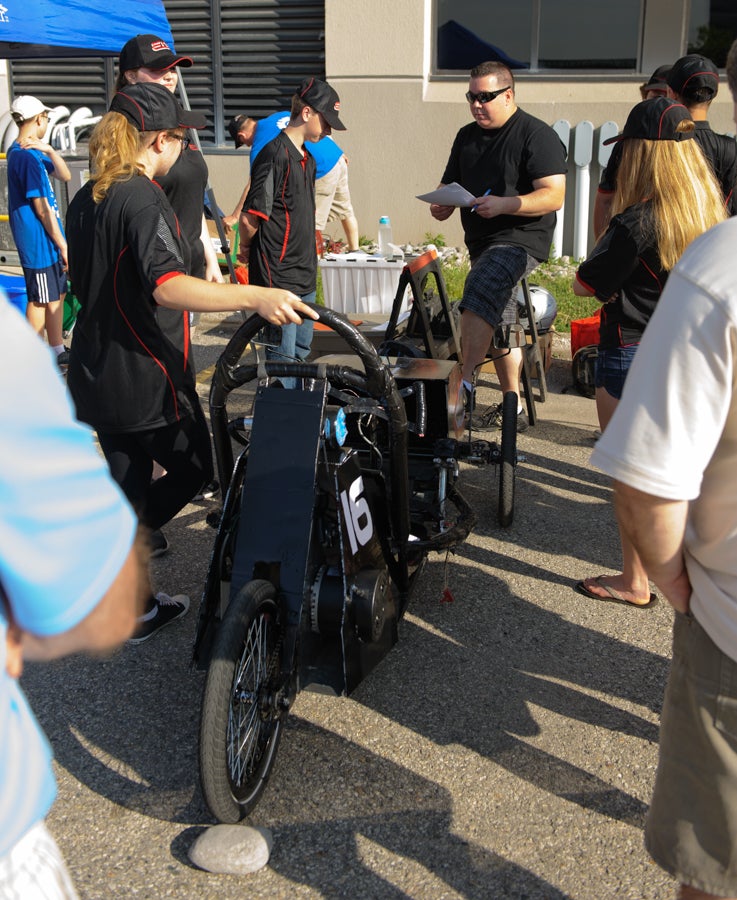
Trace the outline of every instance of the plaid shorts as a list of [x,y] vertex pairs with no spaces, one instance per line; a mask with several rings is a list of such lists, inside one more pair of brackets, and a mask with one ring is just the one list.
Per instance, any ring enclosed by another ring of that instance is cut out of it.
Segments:
[[479,256],[472,260],[471,269],[465,281],[463,297],[459,306],[461,311],[469,310],[494,327],[500,324],[514,324],[517,320],[517,303],[513,293],[515,287],[522,277],[529,274],[539,265],[539,261],[530,256],[525,249],[514,245],[499,244],[489,247]]

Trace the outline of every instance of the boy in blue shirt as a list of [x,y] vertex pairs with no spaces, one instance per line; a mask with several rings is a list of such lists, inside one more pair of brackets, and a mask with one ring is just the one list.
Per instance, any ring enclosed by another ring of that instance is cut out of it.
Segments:
[[69,354],[62,341],[63,315],[63,301],[67,286],[67,248],[56,199],[50,179],[51,175],[65,182],[70,180],[71,174],[61,155],[44,140],[48,126],[49,110],[38,98],[25,95],[16,98],[11,106],[11,113],[19,129],[19,135],[8,150],[7,163],[9,222],[25,277],[28,302],[26,315],[34,330],[42,337],[45,328],[49,345],[56,354],[58,365],[66,366]]

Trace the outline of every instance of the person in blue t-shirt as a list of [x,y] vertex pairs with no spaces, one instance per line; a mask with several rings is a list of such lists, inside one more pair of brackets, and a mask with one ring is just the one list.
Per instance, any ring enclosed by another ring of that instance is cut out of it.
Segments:
[[[344,230],[349,253],[359,250],[358,223],[352,206],[348,183],[347,159],[342,149],[329,136],[305,147],[316,162],[315,201],[316,206],[315,225],[317,231],[323,232],[328,222],[339,220]],[[251,171],[261,149],[278,135],[289,123],[290,112],[281,111],[257,121],[243,115],[235,116],[227,127],[237,147],[245,146],[250,148],[250,163]],[[250,186],[249,180],[232,215],[224,218],[225,225],[232,225],[237,222]]]
[[91,430],[77,422],[67,392],[50,359],[26,322],[0,291],[0,329],[5,343],[0,369],[0,416],[4,424],[0,443],[0,736],[0,897],[77,897],[59,850],[43,823],[56,795],[51,748],[18,683],[24,659],[44,661],[81,651],[100,652],[112,649],[132,635],[147,587],[143,542],[137,535],[137,519],[95,447]]
[[72,175],[63,158],[45,139],[49,109],[36,97],[25,95],[16,98],[11,106],[11,113],[20,133],[7,152],[7,167],[9,222],[24,273],[28,298],[27,317],[35,331],[42,336],[45,328],[49,345],[56,354],[58,364],[63,367],[68,363],[68,352],[63,344],[63,302],[67,287],[67,248],[56,199],[50,180],[51,175],[67,183]]

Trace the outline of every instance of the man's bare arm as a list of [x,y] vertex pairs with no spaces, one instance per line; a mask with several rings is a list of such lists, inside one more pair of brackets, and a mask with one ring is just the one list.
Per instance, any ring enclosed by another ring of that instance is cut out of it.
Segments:
[[235,208],[232,213],[228,216],[223,217],[224,224],[233,227],[238,221],[250,187],[250,178],[249,178]]
[[253,239],[257,232],[260,225],[261,219],[253,214],[242,211],[239,220],[239,245],[238,260],[244,263],[248,262],[250,246]]
[[78,625],[63,633],[51,636],[39,636],[26,632],[22,633],[23,657],[28,660],[45,661],[80,652],[100,653],[112,650],[131,636],[136,626],[136,618],[140,615],[149,592],[147,569],[148,550],[146,541],[139,532],[125,561],[113,583],[97,605]]
[[614,504],[618,522],[623,531],[635,547],[649,576],[677,611],[688,612],[691,591],[691,587],[684,561],[683,544],[689,501],[676,501],[663,499],[640,491],[616,480],[614,486]]
[[476,205],[476,214],[485,218],[489,218],[501,215],[511,215],[527,217],[535,217],[558,211],[562,207],[565,197],[565,174],[556,174],[532,181],[533,191],[527,194],[507,197],[502,197],[491,195],[477,198]]
[[54,211],[45,197],[33,197],[31,201],[34,212],[41,222],[48,235],[59,250],[65,269],[68,267],[67,250],[67,243],[63,235]]

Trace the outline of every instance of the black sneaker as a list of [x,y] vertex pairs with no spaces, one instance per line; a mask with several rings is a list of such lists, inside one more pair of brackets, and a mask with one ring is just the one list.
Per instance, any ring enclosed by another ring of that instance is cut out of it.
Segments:
[[60,370],[64,372],[68,369],[70,354],[70,352],[67,348],[60,353],[56,355],[56,363]]
[[198,493],[194,496],[193,501],[207,500],[212,499],[219,493],[220,488],[218,480],[212,480],[204,485]]
[[155,530],[150,533],[149,542],[151,550],[150,554],[151,558],[155,558],[160,557],[167,553],[169,549],[169,543],[165,535],[159,530]]
[[132,637],[128,639],[128,643],[135,644],[142,643],[167,625],[184,616],[188,611],[190,604],[190,598],[185,595],[177,595],[171,597],[161,591],[156,595],[154,607],[138,619],[138,626]]
[[[500,402],[496,405],[489,408],[481,417],[483,420],[486,428],[502,428],[502,406]],[[526,431],[530,424],[527,418],[527,414],[522,408],[517,414],[517,434],[523,431]]]

